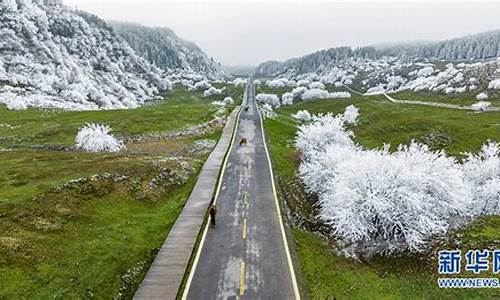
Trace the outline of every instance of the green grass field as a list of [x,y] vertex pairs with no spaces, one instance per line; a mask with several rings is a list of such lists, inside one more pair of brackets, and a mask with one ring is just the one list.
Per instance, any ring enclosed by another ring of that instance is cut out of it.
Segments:
[[[488,139],[500,140],[500,113],[477,113],[446,109],[389,103],[381,96],[360,97],[354,96],[350,99],[340,99],[309,101],[278,109],[277,117],[265,120],[267,140],[282,192],[289,206],[297,213],[304,215],[310,213],[311,209],[294,203],[297,193],[289,183],[296,181],[299,156],[293,145],[298,123],[290,116],[300,110],[306,109],[312,113],[341,113],[349,105],[353,104],[361,110],[358,125],[352,128],[356,136],[356,141],[367,148],[381,147],[385,143],[391,143],[393,150],[399,145],[415,140],[429,144],[433,149],[444,149],[450,154],[460,158],[465,151],[475,152]],[[437,286],[437,264],[435,254],[430,259],[416,256],[396,258],[378,258],[368,262],[359,262],[339,256],[333,253],[327,241],[312,232],[294,228],[293,232],[306,286],[312,299],[384,299],[479,299],[500,297],[496,290],[440,290]],[[458,247],[464,250],[487,247],[491,249],[499,248],[500,232],[500,217],[486,217],[475,222],[469,227],[451,235],[451,240],[459,243],[450,245],[451,249]]]
[[[44,111],[32,109],[25,111],[9,111],[0,106],[0,163],[2,169],[0,179],[0,299],[95,298],[131,298],[189,195],[199,171],[209,151],[194,151],[197,140],[218,140],[221,132],[220,128],[202,135],[177,138],[139,141],[128,144],[125,152],[93,154],[57,148],[72,146],[78,129],[86,122],[97,122],[110,125],[114,134],[124,137],[133,137],[143,134],[161,132],[175,132],[213,119],[218,108],[210,104],[214,100],[221,100],[222,96],[205,98],[199,93],[189,93],[182,88],[166,95],[165,100],[133,110],[78,112]],[[229,87],[229,91],[235,100],[240,100],[244,92],[241,88]]]

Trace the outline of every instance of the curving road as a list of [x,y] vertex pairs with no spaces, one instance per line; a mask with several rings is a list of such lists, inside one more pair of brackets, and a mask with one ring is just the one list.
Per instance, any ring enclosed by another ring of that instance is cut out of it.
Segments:
[[[299,297],[295,276],[291,262],[274,188],[269,158],[263,135],[261,117],[254,101],[254,88],[251,83],[247,86],[243,106],[248,105],[248,111],[242,110],[235,134],[235,138],[227,160],[216,202],[218,211],[216,229],[206,227],[183,297],[185,299],[298,299]],[[241,147],[239,143],[242,138],[247,138],[249,144]]]

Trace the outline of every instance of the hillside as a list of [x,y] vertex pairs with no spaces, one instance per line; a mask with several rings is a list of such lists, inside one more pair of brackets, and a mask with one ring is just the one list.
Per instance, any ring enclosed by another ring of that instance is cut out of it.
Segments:
[[117,22],[112,22],[111,25],[120,36],[127,41],[137,54],[142,56],[154,65],[170,73],[182,71],[202,75],[211,80],[220,80],[228,77],[221,65],[208,56],[194,43],[181,39],[171,30],[167,28],[153,28],[147,27],[137,24]]
[[373,47],[356,48],[344,47],[322,50],[299,58],[295,58],[282,62],[271,61],[261,64],[256,70],[257,76],[268,77],[280,77],[292,80],[291,85],[296,81],[305,79],[312,81],[316,80],[327,84],[348,85],[364,92],[373,93],[410,91],[429,91],[450,94],[456,94],[469,92],[478,96],[479,100],[487,99],[489,94],[496,95],[500,86],[500,63],[495,59],[499,54],[500,31],[495,31],[452,40],[425,44],[410,44],[377,49]]
[[136,54],[106,23],[93,15],[67,8],[58,0],[45,0],[21,1],[3,0],[0,5],[0,80],[5,86],[0,91],[0,103],[6,103],[8,107],[21,108],[34,106],[39,107],[53,107],[69,109],[128,108],[136,107],[151,99],[160,91],[170,88],[169,82],[164,79],[161,71]]

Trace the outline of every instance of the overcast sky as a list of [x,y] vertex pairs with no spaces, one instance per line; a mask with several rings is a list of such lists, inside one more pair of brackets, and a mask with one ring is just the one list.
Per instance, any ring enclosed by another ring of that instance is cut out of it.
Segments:
[[209,55],[226,65],[254,65],[270,59],[281,60],[306,54],[320,49],[346,45],[355,46],[389,42],[420,40],[434,40],[451,38],[488,30],[500,29],[500,2],[383,2],[370,1],[366,2],[264,2],[234,1],[228,2],[202,1],[198,2],[149,0],[64,0],[66,4],[94,13],[105,19],[136,22],[152,26],[166,26],[174,30],[180,37],[195,42]]

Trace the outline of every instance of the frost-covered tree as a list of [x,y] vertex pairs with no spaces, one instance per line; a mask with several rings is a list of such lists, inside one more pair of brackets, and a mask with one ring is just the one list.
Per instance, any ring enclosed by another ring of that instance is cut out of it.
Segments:
[[500,215],[500,143],[490,141],[481,147],[481,149],[478,154],[468,154],[463,166],[465,177],[472,183],[473,195],[473,200],[470,206],[471,211],[476,215]]
[[212,86],[211,87],[204,91],[203,96],[206,97],[212,96],[219,95],[224,91],[216,88]]
[[381,149],[366,150],[353,142],[353,133],[345,128],[345,123],[356,123],[358,112],[355,107],[348,107],[345,113],[337,116],[329,115],[313,116],[312,122],[300,126],[297,133],[296,146],[301,152],[301,163],[299,167],[299,173],[309,192],[317,195],[321,203],[320,216],[324,221],[332,226],[334,237],[339,240],[341,246],[346,253],[366,255],[389,255],[393,253],[425,251],[431,239],[438,235],[446,233],[449,229],[462,224],[472,215],[499,214],[500,198],[500,147],[498,143],[491,142],[483,146],[479,154],[475,155],[469,154],[463,165],[442,151],[431,151],[428,146],[412,142],[409,146],[400,145],[395,152],[390,152],[388,145]]
[[346,108],[344,113],[343,116],[343,120],[345,124],[351,125],[355,125],[357,124],[357,120],[359,116],[359,109],[353,105],[351,105]]
[[282,94],[282,105],[292,105],[293,103],[294,98],[294,94],[289,92]]
[[280,101],[278,96],[275,94],[258,94],[255,98],[255,100],[263,104],[268,104],[274,107],[278,106],[280,105]]
[[306,110],[300,110],[302,111],[298,111],[296,114],[292,115],[293,118],[299,121],[307,122],[311,120],[311,114]]
[[472,105],[471,104],[471,108],[478,111],[484,111],[488,110],[488,108],[492,106],[491,102],[485,101],[480,101],[476,103]]
[[124,148],[123,142],[119,140],[111,134],[110,135],[111,129],[109,126],[100,124],[92,123],[88,123],[79,130],[75,140],[76,142],[76,147],[85,151],[90,152],[118,152]]

